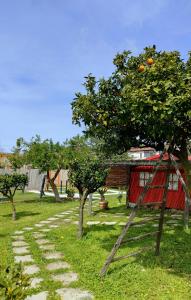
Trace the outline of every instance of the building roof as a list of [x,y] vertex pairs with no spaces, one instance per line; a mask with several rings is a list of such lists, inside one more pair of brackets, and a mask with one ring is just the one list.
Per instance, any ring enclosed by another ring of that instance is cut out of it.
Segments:
[[148,151],[157,151],[153,148],[149,147],[139,147],[141,148],[137,147],[131,147],[129,151],[127,152],[133,152]]
[[[152,161],[155,160],[159,160],[160,156],[160,154],[156,154],[156,155],[151,156],[145,159],[146,160]],[[163,156],[163,161],[165,161],[169,159],[169,156],[166,152]],[[180,160],[178,158],[173,155],[173,156],[175,160]],[[188,160],[191,161],[191,156],[190,157],[189,155]]]

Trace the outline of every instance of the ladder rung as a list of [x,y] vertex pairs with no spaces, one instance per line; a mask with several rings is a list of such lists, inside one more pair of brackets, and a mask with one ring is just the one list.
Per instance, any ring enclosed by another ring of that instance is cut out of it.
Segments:
[[144,248],[143,248],[140,250],[139,251],[128,254],[129,255],[119,256],[117,257],[112,259],[111,262],[115,262],[121,260],[121,259],[125,259],[130,257],[135,256],[145,251],[145,250],[149,250],[154,248],[152,247],[146,247]]
[[143,220],[130,223],[130,226],[139,225],[140,224],[144,224],[151,221],[158,220],[159,220],[159,217],[154,217],[150,218],[146,218]]
[[150,236],[154,236],[154,235],[158,234],[159,231],[154,231],[156,232],[152,232],[140,235],[135,237],[130,238],[126,239],[128,240],[122,241],[122,245],[124,243],[138,240],[143,239],[146,237]]
[[165,185],[148,185],[148,187],[152,189],[153,188],[165,188]]

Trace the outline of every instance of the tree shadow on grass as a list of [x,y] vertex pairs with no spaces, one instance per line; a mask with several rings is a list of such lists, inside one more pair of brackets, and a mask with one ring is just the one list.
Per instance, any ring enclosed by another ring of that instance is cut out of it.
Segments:
[[[31,216],[37,215],[41,214],[37,212],[24,211],[20,211],[22,212],[17,212],[16,215],[16,220],[20,219],[21,218]],[[12,217],[12,213],[9,214],[3,215],[1,216],[3,217]]]
[[[54,200],[56,199],[53,197],[47,196],[49,197],[44,197],[40,198],[40,197],[38,198],[26,200],[22,201],[25,203],[51,203],[56,204],[54,203],[58,204],[69,203],[73,203],[74,201],[73,201],[70,199],[65,198],[60,200],[63,200],[58,202]],[[77,200],[75,200],[75,202],[77,202],[79,201]]]

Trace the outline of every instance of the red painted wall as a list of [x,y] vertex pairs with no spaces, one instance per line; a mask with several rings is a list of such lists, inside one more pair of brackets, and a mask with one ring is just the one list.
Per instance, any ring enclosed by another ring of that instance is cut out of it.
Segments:
[[[130,181],[129,200],[129,201],[133,203],[137,201],[139,194],[143,191],[143,187],[140,187],[139,184],[140,172],[152,172],[152,167],[135,167],[131,169]],[[179,209],[184,210],[185,195],[181,184],[179,180],[178,185],[178,189],[177,191],[171,190],[168,191],[167,202],[166,208],[170,208]],[[145,197],[143,202],[161,202],[164,189],[159,188],[155,189],[149,189]],[[161,185],[165,183],[165,171],[161,170],[162,171],[158,171],[154,179],[153,180],[152,185]],[[172,170],[172,174],[176,172]]]

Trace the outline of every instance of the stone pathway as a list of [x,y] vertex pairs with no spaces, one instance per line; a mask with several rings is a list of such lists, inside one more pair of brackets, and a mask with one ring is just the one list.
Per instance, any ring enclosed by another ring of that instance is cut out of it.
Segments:
[[[41,288],[40,287],[44,279],[39,276],[41,270],[39,266],[35,264],[35,260],[30,250],[30,246],[26,240],[25,233],[30,231],[35,242],[37,247],[39,248],[39,252],[46,261],[45,268],[51,279],[61,284],[64,288],[57,289],[56,292],[60,299],[69,300],[88,300],[94,299],[93,295],[88,291],[81,290],[80,288],[70,288],[70,284],[78,280],[78,274],[72,271],[72,268],[70,264],[64,260],[64,254],[55,250],[55,245],[51,241],[47,239],[46,234],[49,231],[59,227],[60,224],[67,224],[69,223],[78,225],[78,221],[74,221],[71,215],[72,213],[76,218],[76,209],[72,209],[53,216],[34,225],[34,227],[26,227],[21,230],[16,231],[12,237],[12,247],[14,255],[15,262],[19,262],[21,261],[24,265],[24,273],[30,275],[31,279],[31,289]],[[34,294],[31,296],[27,296],[26,300],[48,300],[48,291],[42,291],[42,292]],[[101,222],[97,222],[93,224],[98,224]]]
[[[58,282],[64,287],[55,291],[60,297],[61,299],[68,300],[90,300],[94,299],[93,295],[88,291],[84,291],[79,288],[71,288],[70,285],[78,280],[78,274],[72,271],[72,266],[63,258],[65,258],[64,254],[55,250],[55,245],[46,237],[46,233],[57,228],[62,224],[71,224],[78,225],[78,221],[74,219],[79,216],[76,212],[79,210],[75,208],[70,210],[62,212],[39,222],[32,227],[24,227],[23,230],[17,230],[12,237],[12,248],[14,255],[15,262],[22,262],[24,265],[24,273],[25,273],[31,276],[31,289],[40,288],[44,279],[39,276],[41,269],[35,262],[35,260],[30,250],[30,246],[25,237],[25,233],[30,233],[35,242],[40,254],[45,261],[45,268],[51,280]],[[126,222],[118,221],[118,223],[116,218],[127,217],[125,213],[118,213],[112,216],[115,220],[101,222],[103,221],[88,220],[86,224],[89,226],[112,226],[116,225],[121,226],[125,226]],[[26,300],[47,300],[48,296],[48,291],[43,291],[41,292],[27,297]],[[177,220],[170,220],[166,222],[168,226],[170,225],[177,226],[179,225]],[[98,217],[111,217],[111,215],[103,212]],[[138,224],[134,227],[141,227],[145,224],[139,225]],[[158,227],[158,224],[153,224],[152,227]]]

